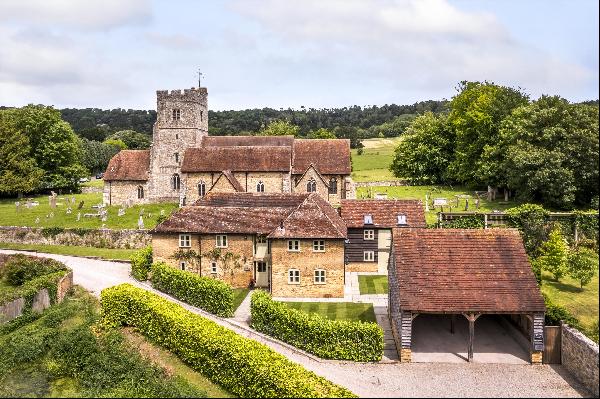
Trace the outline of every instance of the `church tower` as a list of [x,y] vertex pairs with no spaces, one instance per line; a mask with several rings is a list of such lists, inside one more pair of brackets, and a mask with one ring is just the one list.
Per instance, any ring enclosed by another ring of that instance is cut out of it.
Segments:
[[181,175],[181,165],[184,153],[187,148],[200,146],[202,138],[208,134],[207,88],[201,87],[182,90],[157,91],[157,119],[153,128],[153,139],[150,153],[149,194],[153,201],[163,201],[178,202],[183,193],[184,185]]

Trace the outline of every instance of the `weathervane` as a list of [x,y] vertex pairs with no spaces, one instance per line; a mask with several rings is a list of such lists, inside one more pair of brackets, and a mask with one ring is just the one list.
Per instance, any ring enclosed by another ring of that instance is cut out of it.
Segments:
[[204,76],[200,69],[198,69],[198,88],[202,87],[201,86],[201,77]]

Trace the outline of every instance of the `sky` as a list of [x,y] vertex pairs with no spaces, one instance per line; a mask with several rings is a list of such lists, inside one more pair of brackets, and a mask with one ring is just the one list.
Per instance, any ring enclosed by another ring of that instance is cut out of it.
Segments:
[[244,109],[261,107],[284,108],[325,108],[358,105],[410,104],[431,99],[450,99],[456,92],[457,83],[464,80],[485,80],[525,90],[534,99],[543,94],[559,95],[573,102],[599,98],[598,0],[202,0],[71,0],[4,0],[0,2],[0,105],[20,106],[32,103],[58,107],[156,109],[156,90],[198,87],[198,68],[203,72],[202,85],[208,88],[210,110]]

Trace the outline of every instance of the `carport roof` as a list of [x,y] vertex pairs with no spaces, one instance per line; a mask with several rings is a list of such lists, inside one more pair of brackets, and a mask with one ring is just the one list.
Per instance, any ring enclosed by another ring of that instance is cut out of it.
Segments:
[[399,286],[397,292],[391,287],[390,295],[398,295],[401,310],[426,313],[520,313],[545,312],[544,302],[526,254],[518,231],[513,229],[412,229],[394,228],[393,233],[395,270]]

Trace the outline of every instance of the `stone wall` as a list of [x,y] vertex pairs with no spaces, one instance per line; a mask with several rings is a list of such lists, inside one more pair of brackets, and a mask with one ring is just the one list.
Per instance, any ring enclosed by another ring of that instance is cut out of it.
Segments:
[[25,227],[8,226],[0,226],[0,242],[14,243],[19,244],[38,244],[61,245],[84,246],[104,248],[139,249],[151,244],[151,238],[146,230],[120,230],[98,229],[65,229],[61,232],[56,233],[49,229]]
[[346,271],[349,272],[378,272],[379,270],[378,263],[376,262],[351,262],[346,265]]
[[[22,315],[25,307],[25,298],[18,298],[1,306],[0,307],[0,323],[8,322]],[[50,297],[47,289],[43,288],[36,293],[33,299],[31,307],[33,312],[40,312],[52,305]],[[60,279],[57,284],[57,294],[56,303],[61,303],[64,299],[67,293],[73,285],[73,272],[71,271]]]
[[408,182],[404,180],[393,180],[389,181],[382,181],[360,182],[355,182],[354,184],[356,188],[363,187],[374,187],[383,186],[387,187],[392,186],[407,186]]
[[[344,240],[325,240],[325,252],[313,252],[313,240],[300,239],[300,251],[296,252],[288,251],[288,244],[286,239],[278,239],[271,242],[272,266],[272,296],[277,297],[317,297],[322,298],[327,297],[340,298],[344,296]],[[300,269],[300,284],[288,284],[288,269]],[[326,284],[314,284],[314,269],[326,269]]]
[[[104,183],[103,196],[103,204],[108,205],[117,206],[125,204],[129,199],[134,204],[140,204],[149,203],[148,183],[144,181],[108,181]],[[138,198],[138,187],[142,186],[144,193],[144,198]]]
[[561,340],[562,362],[563,366],[571,373],[589,390],[597,397],[599,396],[599,346],[597,344],[577,330],[572,328],[563,323],[561,330]]

